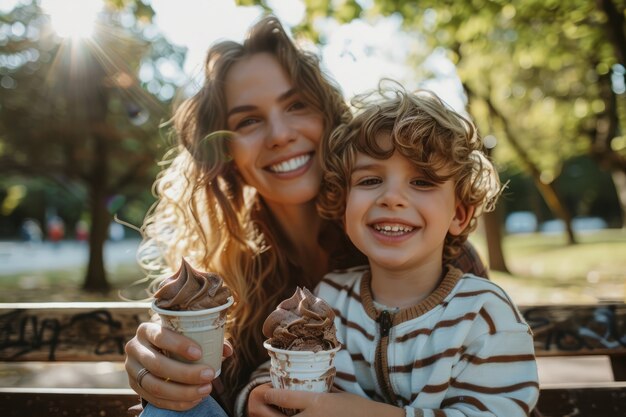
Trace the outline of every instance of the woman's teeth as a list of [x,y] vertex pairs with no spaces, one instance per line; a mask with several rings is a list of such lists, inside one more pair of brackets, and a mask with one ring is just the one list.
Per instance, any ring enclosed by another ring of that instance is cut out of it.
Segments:
[[410,226],[402,225],[389,225],[373,224],[373,228],[379,232],[390,235],[397,235],[411,232],[415,228]]
[[268,168],[271,172],[280,173],[284,173],[288,172],[293,171],[303,166],[310,160],[311,156],[309,153],[305,155],[301,155],[291,159],[272,165]]

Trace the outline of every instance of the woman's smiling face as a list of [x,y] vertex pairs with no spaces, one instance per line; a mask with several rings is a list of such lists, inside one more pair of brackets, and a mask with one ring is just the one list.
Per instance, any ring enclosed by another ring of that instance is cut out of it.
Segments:
[[322,114],[305,102],[277,60],[270,53],[258,53],[242,59],[231,67],[225,80],[225,90],[227,109],[227,128],[235,133],[229,143],[230,154],[238,171],[246,183],[254,188],[269,202],[280,204],[301,204],[313,200],[319,191],[321,176],[321,170],[315,156],[324,129]]

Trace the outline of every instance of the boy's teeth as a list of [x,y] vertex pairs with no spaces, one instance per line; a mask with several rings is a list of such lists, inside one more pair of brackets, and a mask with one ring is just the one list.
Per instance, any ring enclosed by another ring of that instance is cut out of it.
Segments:
[[301,155],[291,159],[270,166],[269,170],[273,172],[280,173],[290,172],[299,168],[306,164],[311,158],[310,153],[305,155]]
[[411,232],[414,228],[409,226],[403,225],[385,225],[375,224],[374,227],[377,231],[387,233],[406,233]]

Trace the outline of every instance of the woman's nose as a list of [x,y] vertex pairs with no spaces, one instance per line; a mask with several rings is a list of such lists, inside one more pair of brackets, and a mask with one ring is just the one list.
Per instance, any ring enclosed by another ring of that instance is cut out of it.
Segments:
[[407,206],[407,201],[402,189],[399,185],[388,184],[383,187],[381,194],[380,194],[375,203],[382,207],[391,208],[402,208]]
[[296,133],[286,118],[281,115],[276,115],[270,119],[267,141],[268,147],[273,148],[278,146],[282,146],[296,139]]

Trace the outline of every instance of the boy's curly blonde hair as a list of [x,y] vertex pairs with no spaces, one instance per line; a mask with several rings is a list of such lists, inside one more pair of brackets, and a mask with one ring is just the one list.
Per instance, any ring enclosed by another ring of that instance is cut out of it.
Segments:
[[[448,235],[445,242],[444,259],[448,260],[457,254],[469,235],[477,226],[477,218],[485,211],[493,210],[501,187],[495,168],[482,151],[482,143],[472,122],[446,106],[432,91],[419,90],[412,94],[398,86],[392,89],[381,86],[376,92],[356,97],[352,102],[359,112],[352,121],[340,125],[321,146],[320,158],[324,173],[318,204],[319,211],[324,218],[341,220],[344,216],[347,196],[350,189],[350,180],[357,154],[362,153],[377,159],[388,159],[397,151],[409,160],[431,181],[441,183],[450,179],[454,180],[456,196],[466,207],[474,207],[472,218],[463,232],[459,236]],[[377,141],[380,134],[390,135],[392,147],[382,147]]]

